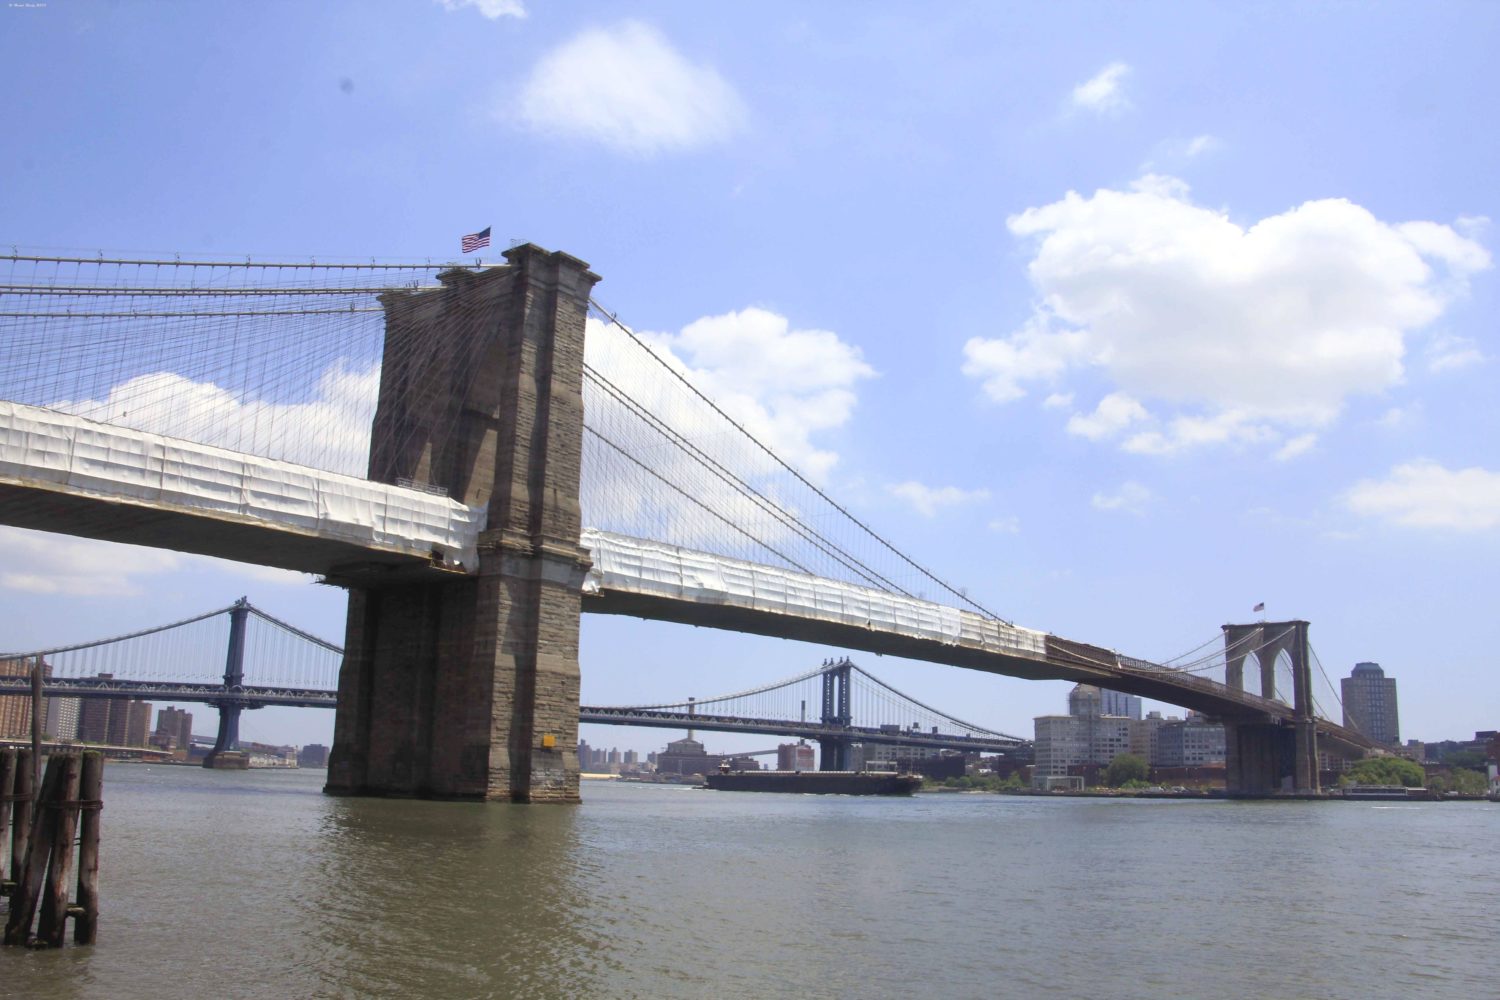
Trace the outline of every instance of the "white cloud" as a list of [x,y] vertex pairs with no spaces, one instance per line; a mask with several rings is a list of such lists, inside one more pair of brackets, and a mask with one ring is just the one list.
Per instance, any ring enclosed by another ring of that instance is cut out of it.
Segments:
[[1184,155],[1190,159],[1222,148],[1224,144],[1219,138],[1208,134],[1201,134],[1186,142],[1184,149]]
[[106,422],[361,477],[367,473],[370,432],[379,384],[379,364],[356,371],[340,359],[321,374],[310,398],[300,402],[276,402],[260,399],[245,399],[210,382],[200,382],[172,372],[159,372],[138,376],[112,386],[104,398],[96,400],[60,400],[47,404],[52,408]]
[[725,140],[740,130],[747,115],[737,92],[710,66],[690,63],[654,28],[633,20],[609,29],[588,29],[543,57],[532,71],[519,100],[520,119],[539,131],[596,141],[619,152],[643,157]]
[[1316,444],[1318,439],[1316,433],[1307,433],[1288,439],[1274,455],[1276,461],[1286,461],[1310,451]]
[[1407,425],[1421,416],[1423,408],[1419,401],[1406,407],[1391,407],[1375,421],[1377,425],[1387,428],[1392,429]]
[[522,0],[437,0],[448,12],[471,7],[475,9],[484,17],[492,20],[504,17],[525,18],[527,13]]
[[119,547],[91,540],[0,526],[0,587],[24,592],[75,597],[116,597],[137,596],[143,593],[140,578],[175,572],[184,558],[174,552],[132,546],[130,559],[121,559]]
[[1150,415],[1139,402],[1124,393],[1112,393],[1101,400],[1092,414],[1087,415],[1076,413],[1071,416],[1067,424],[1067,432],[1096,441],[1117,435],[1132,423],[1148,419]]
[[1070,371],[1087,367],[1104,372],[1119,393],[1161,417],[1123,441],[1130,452],[1165,453],[1202,445],[1280,441],[1284,436],[1321,428],[1336,418],[1348,396],[1381,392],[1402,381],[1406,336],[1438,319],[1472,274],[1491,265],[1487,250],[1448,227],[1432,223],[1387,224],[1342,198],[1309,202],[1246,227],[1191,201],[1185,184],[1173,177],[1145,176],[1127,191],[1101,190],[1089,198],[1071,192],[1058,202],[1023,211],[1007,220],[1011,232],[1036,246],[1027,271],[1039,298],[1033,313],[1013,334],[998,338],[973,338],[965,345],[963,369],[998,402],[1022,397],[1033,382],[1053,390]]
[[[816,438],[844,425],[854,412],[857,382],[876,375],[857,349],[828,330],[794,329],[787,318],[764,309],[753,308],[695,320],[677,333],[638,334],[666,364],[707,395],[726,414],[779,457],[814,482],[825,482],[840,457]],[[722,536],[724,518],[754,537],[766,542],[783,540],[787,527],[734,486],[713,475],[678,447],[644,432],[641,420],[599,387],[586,383],[586,423],[595,431],[584,443],[594,454],[585,464],[584,515],[591,525],[702,547]],[[698,398],[666,374],[618,329],[590,318],[585,339],[585,362],[641,407],[681,435],[687,446],[698,448],[783,506],[798,507],[778,464],[734,432]],[[654,475],[611,452],[602,437],[613,437]],[[669,480],[695,497],[691,503],[661,481]]]
[[1136,514],[1143,513],[1146,504],[1154,497],[1150,490],[1138,483],[1128,480],[1113,494],[1096,493],[1092,498],[1092,506],[1096,509],[1106,511],[1118,510]]
[[1457,370],[1481,363],[1488,360],[1473,339],[1449,334],[1440,334],[1433,337],[1425,352],[1428,371],[1434,374]]
[[922,516],[930,518],[936,515],[941,509],[984,500],[990,496],[987,490],[965,490],[951,486],[935,488],[913,481],[908,481],[887,486],[888,492],[907,503]]
[[1121,62],[1114,62],[1104,68],[1092,78],[1075,87],[1072,93],[1072,104],[1076,107],[1099,113],[1114,113],[1127,109],[1130,105],[1122,90],[1122,80],[1130,73],[1130,66]]
[[1346,505],[1355,512],[1406,527],[1445,529],[1459,531],[1484,531],[1500,527],[1500,472],[1474,467],[1453,471],[1429,460],[1417,460],[1394,468],[1384,480],[1363,480],[1350,489],[1345,497]]
[[991,520],[987,526],[989,531],[1001,534],[1014,534],[1019,533],[1020,529],[1019,517],[1015,515],[1009,515]]
[[1074,394],[1070,392],[1068,393],[1053,393],[1048,395],[1043,402],[1043,406],[1047,408],[1067,408],[1072,406],[1074,398]]

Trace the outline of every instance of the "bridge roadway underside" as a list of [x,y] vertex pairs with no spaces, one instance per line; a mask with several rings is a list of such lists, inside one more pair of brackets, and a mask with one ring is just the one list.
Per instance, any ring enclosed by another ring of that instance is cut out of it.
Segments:
[[373,547],[369,542],[348,541],[260,518],[127,502],[121,498],[49,488],[41,484],[0,481],[0,524],[119,543],[166,549],[325,576],[332,582],[383,580],[436,574],[445,577],[464,575],[462,570],[446,568],[427,553]]
[[[1235,697],[1221,685],[1194,686],[1196,679],[1165,671],[1154,677],[1151,671],[1124,671],[1094,664],[1117,659],[1112,651],[1048,636],[1046,656],[1006,652],[892,633],[820,619],[791,617],[777,612],[723,604],[707,604],[631,592],[607,590],[585,597],[581,609],[586,613],[628,616],[748,633],[936,663],[1031,680],[1059,680],[1097,685],[1197,711],[1229,723],[1291,725],[1294,716],[1291,707],[1249,696]],[[1319,736],[1329,750],[1361,757],[1368,744],[1344,728],[1319,719]]]

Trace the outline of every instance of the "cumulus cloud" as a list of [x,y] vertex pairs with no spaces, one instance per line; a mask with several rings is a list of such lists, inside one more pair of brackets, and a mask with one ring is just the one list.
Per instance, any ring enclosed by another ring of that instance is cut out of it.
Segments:
[[1223,147],[1223,141],[1211,134],[1201,134],[1187,141],[1184,147],[1184,154],[1189,158],[1194,158],[1217,150]]
[[1096,441],[1114,436],[1134,422],[1149,419],[1149,414],[1140,403],[1124,393],[1112,393],[1101,400],[1092,414],[1072,414],[1067,425],[1068,432]]
[[9,527],[0,528],[0,587],[23,592],[74,597],[129,597],[143,593],[141,578],[171,573],[178,569],[184,557],[172,552],[151,548],[131,547],[129,559],[121,559],[119,546],[88,540]]
[[1126,481],[1114,494],[1095,493],[1091,501],[1093,508],[1104,511],[1122,511],[1134,514],[1141,514],[1153,496],[1150,490],[1135,481]]
[[0,527],[0,589],[64,597],[135,597],[148,593],[155,579],[170,575],[175,578],[195,569],[214,568],[260,584],[303,585],[311,578],[304,574],[140,546],[134,546],[11,527]]
[[1500,473],[1478,467],[1450,470],[1435,462],[1423,459],[1397,466],[1382,480],[1362,480],[1349,490],[1344,499],[1353,512],[1406,527],[1440,529],[1467,532],[1492,530],[1500,526]]
[[740,130],[747,114],[737,92],[711,66],[695,64],[676,51],[659,31],[643,23],[631,21],[611,28],[588,29],[543,57],[534,68],[519,98],[520,119],[538,131],[595,141],[617,151],[641,157],[723,141]]
[[1487,360],[1473,339],[1449,334],[1440,334],[1432,338],[1425,352],[1428,371],[1434,374],[1466,368]]
[[[1149,175],[1125,191],[1102,189],[1087,197],[1071,192],[1057,202],[1023,211],[1007,220],[1010,231],[1035,246],[1027,271],[1039,298],[1033,313],[1012,335],[971,339],[964,347],[964,369],[997,402],[1018,399],[1036,382],[1053,391],[1068,372],[1086,367],[1104,373],[1115,385],[1115,422],[1129,414],[1138,431],[1121,442],[1126,451],[1164,454],[1204,445],[1279,441],[1330,424],[1350,396],[1380,392],[1402,381],[1406,336],[1439,318],[1473,273],[1492,266],[1489,252],[1451,227],[1426,222],[1391,225],[1345,199],[1311,201],[1244,227],[1221,212],[1194,204],[1182,180]],[[1108,412],[1070,424],[1076,433],[1111,428]],[[1135,400],[1154,415],[1148,424],[1121,399]]]
[[1072,92],[1072,103],[1075,107],[1098,113],[1117,113],[1126,109],[1130,106],[1122,88],[1123,79],[1130,73],[1130,67],[1122,62],[1115,62],[1106,66],[1092,78],[1076,86]]
[[437,0],[448,12],[468,8],[474,8],[485,18],[493,20],[503,17],[525,18],[527,13],[522,0]]
[[1306,433],[1287,440],[1277,451],[1273,457],[1278,461],[1286,461],[1310,451],[1317,444],[1317,435],[1313,433]]
[[[668,377],[623,332],[590,318],[585,343],[586,364],[637,405],[669,427],[677,438],[649,434],[640,415],[593,381],[586,382],[586,422],[593,431],[586,441],[584,512],[592,525],[700,547],[723,533],[725,519],[758,540],[782,540],[788,527],[733,484],[707,471],[678,445],[698,450],[783,506],[797,508],[782,470],[769,455],[749,443],[680,383]],[[827,330],[794,328],[787,318],[765,309],[750,308],[698,319],[675,333],[645,332],[638,335],[662,361],[715,402],[716,406],[776,455],[814,482],[825,482],[840,457],[817,439],[847,423],[857,402],[856,384],[876,374],[857,349]],[[641,463],[620,457],[603,439],[612,438]],[[688,500],[666,482],[681,485],[694,499]]]
[[364,476],[368,468],[369,440],[379,383],[379,364],[355,368],[340,359],[323,372],[307,400],[279,401],[241,396],[208,381],[199,381],[174,372],[157,372],[137,376],[112,386],[102,399],[52,401],[47,406],[96,420],[357,476]]
[[950,486],[933,488],[915,481],[908,481],[887,486],[888,492],[907,503],[923,517],[932,518],[942,509],[985,500],[990,496],[987,490],[966,490]]

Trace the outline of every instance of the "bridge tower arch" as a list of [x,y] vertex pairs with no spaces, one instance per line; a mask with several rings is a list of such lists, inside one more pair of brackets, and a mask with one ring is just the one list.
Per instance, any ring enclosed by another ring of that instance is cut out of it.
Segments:
[[1231,796],[1260,797],[1281,792],[1316,793],[1320,791],[1315,709],[1313,705],[1308,621],[1295,620],[1285,622],[1224,625],[1227,686],[1236,691],[1244,691],[1244,664],[1253,654],[1259,669],[1259,694],[1266,699],[1276,698],[1275,665],[1283,653],[1290,661],[1293,680],[1292,700],[1293,720],[1288,723],[1226,719],[1226,788]]
[[476,566],[464,577],[406,579],[356,568],[329,577],[351,591],[326,792],[531,802],[578,802],[579,621],[582,579],[592,564],[580,545],[579,480],[583,430],[582,377],[585,318],[595,276],[580,259],[527,244],[505,252],[506,266],[478,270],[454,268],[440,274],[441,290],[382,295],[386,323],[384,356],[370,455],[369,479],[437,490],[487,513]]

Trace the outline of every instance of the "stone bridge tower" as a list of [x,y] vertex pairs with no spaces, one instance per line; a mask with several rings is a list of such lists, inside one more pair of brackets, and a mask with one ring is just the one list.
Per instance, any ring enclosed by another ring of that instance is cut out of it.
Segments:
[[529,802],[578,802],[579,625],[581,582],[591,563],[580,546],[579,481],[583,430],[582,375],[585,317],[595,276],[579,259],[526,244],[505,252],[506,266],[481,270],[454,268],[439,275],[441,290],[386,293],[382,298],[386,316],[384,359],[371,447],[369,479],[434,489],[487,512],[476,573],[382,578],[357,570],[333,579],[351,589],[327,792]]
[[1308,621],[1296,621],[1223,626],[1226,661],[1226,685],[1235,691],[1244,690],[1244,663],[1253,654],[1259,666],[1259,694],[1266,699],[1275,699],[1275,664],[1282,653],[1287,654],[1291,664],[1293,681],[1292,704],[1294,716],[1290,725],[1275,721],[1261,722],[1225,720],[1227,793],[1232,796],[1261,797],[1284,791],[1317,793],[1320,789],[1315,714],[1312,692]]

